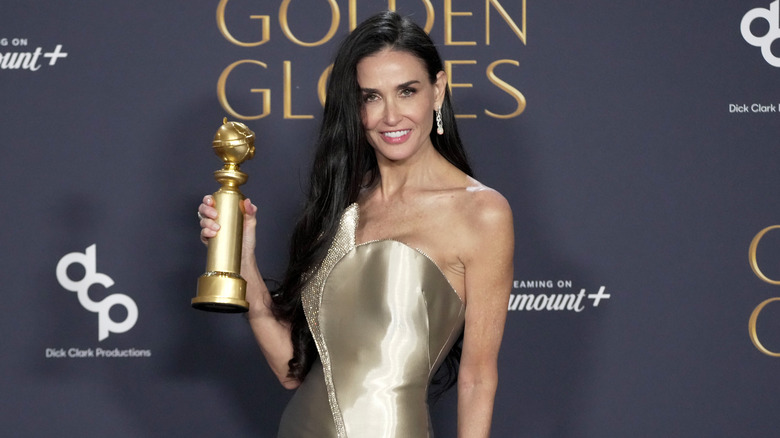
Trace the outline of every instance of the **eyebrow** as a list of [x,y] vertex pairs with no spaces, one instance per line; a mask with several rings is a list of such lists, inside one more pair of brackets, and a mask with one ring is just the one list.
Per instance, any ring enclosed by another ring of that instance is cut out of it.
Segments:
[[[412,85],[418,84],[421,82],[418,80],[413,80],[400,84],[395,88],[397,89],[401,89],[406,88]],[[361,92],[366,93],[378,93],[378,89],[368,88],[361,88]]]

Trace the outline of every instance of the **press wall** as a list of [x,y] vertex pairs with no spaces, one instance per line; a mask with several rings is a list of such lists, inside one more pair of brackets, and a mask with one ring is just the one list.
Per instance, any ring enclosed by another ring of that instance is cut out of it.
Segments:
[[[362,19],[389,6],[427,27],[446,61],[459,127],[479,181],[500,191],[513,207],[516,239],[514,283],[500,360],[493,437],[765,437],[777,434],[780,375],[780,229],[780,176],[780,4],[779,0],[634,2],[505,0],[389,1],[306,0],[138,1],[133,2],[10,0],[0,6],[1,221],[0,426],[10,436],[212,437],[272,437],[290,394],[275,382],[243,317],[194,311],[189,305],[206,258],[195,213],[201,198],[218,187],[211,174],[221,166],[210,145],[223,117],[243,122],[257,134],[256,157],[241,166],[250,176],[243,190],[260,208],[257,259],[264,275],[278,278],[285,264],[287,240],[301,203],[320,116],[322,84],[338,42]],[[437,436],[455,436],[455,392],[432,407]]]

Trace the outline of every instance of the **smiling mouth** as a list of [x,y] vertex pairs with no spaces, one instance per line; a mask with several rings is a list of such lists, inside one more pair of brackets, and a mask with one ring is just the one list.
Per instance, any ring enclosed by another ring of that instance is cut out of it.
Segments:
[[394,138],[399,138],[409,133],[411,131],[408,129],[406,130],[395,131],[383,132],[382,134],[387,137]]

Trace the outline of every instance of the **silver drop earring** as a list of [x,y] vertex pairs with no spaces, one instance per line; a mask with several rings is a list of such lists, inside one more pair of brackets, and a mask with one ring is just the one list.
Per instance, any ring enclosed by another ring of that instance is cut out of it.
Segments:
[[436,109],[436,115],[437,133],[438,135],[442,135],[444,134],[444,130],[443,125],[441,114],[441,107],[440,107]]

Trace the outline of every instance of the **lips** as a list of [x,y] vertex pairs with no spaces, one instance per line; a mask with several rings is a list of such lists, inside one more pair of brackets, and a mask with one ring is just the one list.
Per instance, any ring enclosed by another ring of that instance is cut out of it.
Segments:
[[387,131],[382,133],[382,135],[387,142],[392,143],[401,143],[407,139],[412,129],[405,129],[407,130]]

